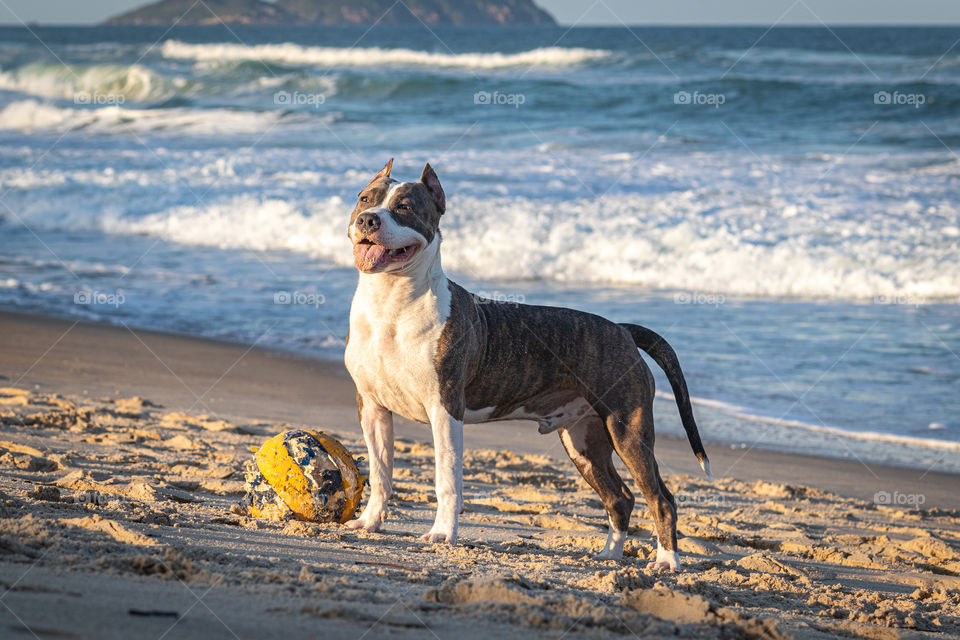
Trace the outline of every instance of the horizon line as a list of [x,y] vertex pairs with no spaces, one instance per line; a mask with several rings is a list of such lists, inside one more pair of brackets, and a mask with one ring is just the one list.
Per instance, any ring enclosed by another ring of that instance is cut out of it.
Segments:
[[[574,24],[560,23],[553,25],[525,25],[521,24],[509,25],[428,25],[432,28],[441,27],[455,27],[505,29],[520,27],[537,29],[558,28],[601,27],[624,28],[649,27],[734,28],[793,28],[808,27],[821,28],[825,27],[888,28],[903,28],[932,27],[947,28],[960,27],[960,22],[939,24],[929,23],[868,23],[846,22],[823,23],[819,22],[788,23],[786,22],[773,25],[761,22],[755,23],[682,23],[658,22],[631,24],[617,23],[578,23]],[[228,26],[232,28],[245,26],[262,27],[352,27],[366,28],[371,25],[359,24],[262,24],[227,23],[201,25],[135,24],[108,25],[101,23],[53,23],[34,21],[24,22],[0,22],[0,27],[151,27],[162,28],[167,27],[196,28]],[[385,28],[420,28],[421,25],[380,25]]]

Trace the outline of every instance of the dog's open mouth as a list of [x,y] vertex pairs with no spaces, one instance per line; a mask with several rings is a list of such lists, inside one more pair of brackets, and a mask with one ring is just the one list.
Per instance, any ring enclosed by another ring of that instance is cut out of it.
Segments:
[[395,248],[388,248],[378,244],[365,237],[354,245],[355,264],[360,271],[371,271],[377,268],[390,263],[403,262],[410,259],[419,249],[418,244]]

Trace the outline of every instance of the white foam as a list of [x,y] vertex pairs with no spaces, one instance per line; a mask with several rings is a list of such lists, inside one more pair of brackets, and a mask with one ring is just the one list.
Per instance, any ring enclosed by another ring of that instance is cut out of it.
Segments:
[[72,99],[87,103],[103,102],[138,101],[163,99],[173,94],[174,88],[169,79],[141,65],[122,66],[118,65],[101,65],[85,66],[31,64],[18,69],[0,72],[0,88],[41,97]]
[[[782,167],[775,176],[746,164],[734,170],[728,154],[662,157],[633,169],[648,186],[630,184],[608,198],[585,194],[581,183],[536,154],[519,152],[507,160],[492,152],[483,162],[493,166],[502,161],[512,180],[502,183],[475,174],[477,159],[469,154],[447,160],[448,209],[443,221],[445,267],[452,273],[487,280],[549,280],[573,283],[624,284],[675,292],[679,304],[723,305],[733,297],[792,297],[808,299],[847,299],[912,306],[960,299],[960,267],[955,204],[942,198],[942,176],[896,167],[887,170],[873,157],[846,159],[843,163],[866,162],[881,180],[871,185],[861,180],[866,167],[837,167],[823,185],[816,182],[830,158]],[[245,249],[296,251],[348,267],[354,259],[344,236],[350,202],[326,195],[348,193],[369,176],[352,168],[355,157],[327,155],[324,169],[313,171],[287,151],[244,161],[244,172],[212,155],[202,158],[182,154],[170,162],[179,179],[203,192],[205,181],[214,180],[218,189],[198,205],[185,192],[182,206],[162,209],[142,218],[142,205],[120,217],[113,231],[151,234],[181,243]],[[17,103],[0,113],[0,123],[25,129],[79,127],[93,118],[93,126],[122,132],[124,126],[148,127],[199,117],[195,131],[227,126],[234,113],[120,110],[108,115],[33,104],[19,112]],[[124,210],[106,191],[101,202],[61,203],[47,200],[30,208],[29,221],[33,226],[100,229],[104,210]],[[170,177],[160,173],[93,175],[78,169],[60,175],[56,170],[28,180],[22,186],[37,188],[62,182],[96,186],[136,180],[145,185],[166,185]],[[628,157],[587,163],[595,174],[584,174],[582,180],[602,187],[620,175]],[[249,114],[233,127],[252,129],[274,114]],[[776,192],[781,181],[798,189],[813,183],[799,202],[792,192]],[[20,184],[25,176],[11,169],[0,172],[0,179]],[[272,194],[269,199],[234,195],[239,192]],[[113,124],[121,118],[135,118],[131,124]],[[249,163],[269,170],[251,171]]]
[[352,254],[346,235],[343,214],[349,208],[340,198],[330,198],[309,211],[284,200],[239,196],[226,201],[202,205],[177,207],[137,219],[116,218],[104,221],[104,230],[119,233],[145,233],[183,244],[259,250],[283,250],[327,255]]
[[[824,51],[796,48],[776,48],[752,47],[746,50],[720,50],[709,53],[710,56],[730,60],[749,63],[782,63],[788,63],[792,66],[801,65],[859,67],[869,74],[866,64],[878,64],[901,65],[917,60],[916,56],[901,54],[862,53],[855,55],[846,50]],[[932,57],[927,64],[932,64],[938,58]]]
[[[916,305],[937,301],[960,299],[960,274],[954,242],[920,245],[910,252],[896,253],[897,241],[883,238],[861,238],[855,243],[824,243],[822,233],[794,231],[777,242],[759,242],[748,233],[733,231],[730,217],[720,210],[712,215],[667,199],[657,204],[645,195],[620,196],[599,213],[595,201],[541,202],[534,198],[450,198],[444,222],[444,265],[449,271],[483,279],[545,279],[575,283],[628,283],[652,289],[677,291],[678,304],[725,304],[727,296],[862,299],[879,303]],[[151,234],[185,244],[261,250],[282,250],[306,253],[346,267],[352,265],[352,254],[345,238],[346,217],[351,205],[335,197],[302,202],[241,196],[232,199],[160,211],[142,218],[121,218],[109,231]],[[53,112],[33,111],[26,117],[48,121],[66,117],[53,107]],[[669,219],[648,214],[656,207],[673,208]],[[9,121],[20,117],[9,110],[0,113],[0,120]],[[71,225],[96,226],[100,223],[73,221]],[[491,211],[496,211],[496,225],[490,222]],[[36,224],[59,224],[48,218]],[[88,213],[99,220],[101,209]],[[646,210],[646,220],[636,214]]]
[[[769,424],[792,429],[797,429],[844,438],[939,450],[960,452],[960,442],[871,431],[856,431],[840,427],[765,416],[750,412],[742,407],[726,402],[702,398],[690,397],[691,402],[716,409],[729,416],[753,423]],[[676,399],[671,393],[657,390],[656,395],[672,402]]]
[[168,39],[160,49],[164,57],[202,61],[246,60],[326,67],[363,67],[393,65],[489,69],[532,66],[541,67],[565,67],[608,58],[613,54],[606,50],[578,48],[546,47],[515,53],[452,53],[420,51],[402,48],[366,48],[306,47],[290,43],[251,46],[231,43],[191,44]]
[[183,108],[155,109],[134,109],[115,105],[92,109],[60,107],[32,100],[11,102],[0,113],[0,128],[28,132],[48,130],[58,132],[77,130],[98,133],[123,133],[168,130],[180,135],[220,135],[261,132],[268,129],[285,115],[279,111],[258,112],[223,109],[198,110]]
[[941,450],[960,452],[960,442],[940,440],[936,439],[867,431],[854,431],[834,426],[810,424],[798,421],[780,419],[741,413],[734,413],[733,416],[754,422],[761,422],[785,427],[802,429],[813,432],[827,434],[845,438],[912,446]]
[[[450,220],[445,220],[445,265],[476,277],[499,279],[547,279],[566,282],[623,283],[684,292],[682,303],[724,303],[714,295],[876,299],[880,302],[918,304],[939,299],[960,299],[960,268],[955,239],[944,239],[931,224],[912,214],[892,223],[885,212],[877,212],[875,221],[819,210],[801,211],[791,205],[749,205],[740,198],[725,201],[718,195],[712,203],[702,202],[696,193],[676,192],[656,195],[629,194],[599,201],[593,198],[572,199],[559,203],[517,198],[451,198]],[[902,235],[891,237],[897,224],[903,224]],[[496,211],[496,225],[489,222],[492,211]]]

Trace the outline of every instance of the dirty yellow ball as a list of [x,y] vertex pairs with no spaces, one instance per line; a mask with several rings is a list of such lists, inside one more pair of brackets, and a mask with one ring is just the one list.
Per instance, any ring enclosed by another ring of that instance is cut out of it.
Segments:
[[321,431],[286,430],[270,439],[260,447],[247,467],[245,487],[246,494],[241,502],[241,508],[252,516],[276,519],[295,519],[313,522],[345,522],[352,518],[361,500],[364,478],[360,475],[353,457],[336,439]]

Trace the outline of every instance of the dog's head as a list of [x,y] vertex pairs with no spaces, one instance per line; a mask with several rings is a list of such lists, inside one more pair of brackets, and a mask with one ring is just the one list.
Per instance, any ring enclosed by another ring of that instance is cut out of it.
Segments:
[[417,262],[416,258],[439,237],[439,220],[445,209],[445,195],[436,174],[430,165],[426,164],[419,180],[415,182],[399,182],[389,177],[393,160],[391,159],[358,195],[358,200],[350,218],[348,236],[353,244],[356,268],[365,273],[393,273],[405,271]]

